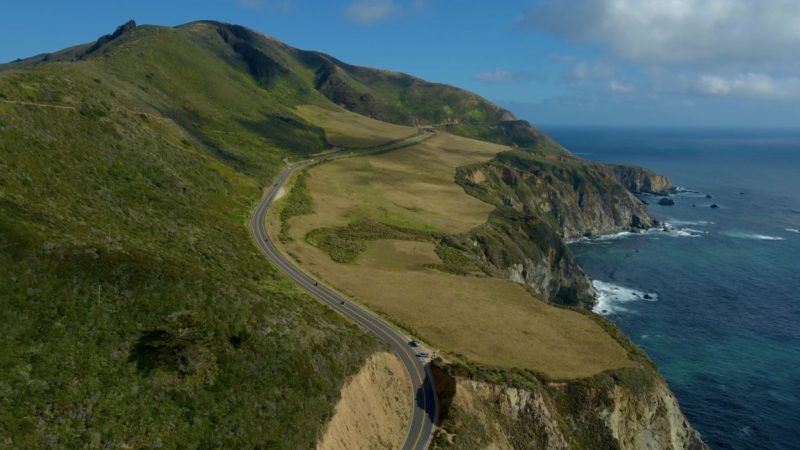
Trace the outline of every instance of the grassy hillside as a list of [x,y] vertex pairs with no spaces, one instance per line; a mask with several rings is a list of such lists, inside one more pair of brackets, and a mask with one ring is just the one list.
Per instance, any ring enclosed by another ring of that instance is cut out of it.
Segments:
[[[532,160],[576,164],[574,157],[529,124],[470,92],[396,73],[352,66],[323,54],[299,50],[245,28],[213,22],[197,22],[174,28],[126,25],[94,42],[0,66],[0,316],[0,448],[74,447],[308,448],[314,445],[331,414],[344,381],[381,347],[375,340],[305,295],[268,265],[251,242],[246,225],[251,207],[287,160],[300,160],[339,146],[366,147],[412,135],[417,124],[432,124],[449,131],[414,147],[315,167],[284,199],[284,218],[272,217],[294,255],[327,280],[341,276],[341,288],[462,357],[500,368],[522,366],[562,379],[630,365],[629,352],[585,315],[548,305],[521,285],[497,278],[540,276],[568,287],[567,298],[586,283],[549,219],[498,206],[494,193],[484,199],[465,179],[507,193],[528,194],[483,170],[491,166],[533,171]],[[371,286],[390,286],[391,296],[364,290],[366,278]],[[553,178],[559,190],[570,191],[569,174]],[[519,275],[503,264],[527,263]],[[430,305],[430,292],[440,290],[439,302]],[[478,169],[473,174],[458,173],[457,167]],[[569,280],[553,269],[573,272]]]
[[328,147],[323,131],[291,112],[294,100],[315,101],[313,90],[304,93],[290,80],[273,80],[265,87],[212,26],[198,24],[176,29],[139,26],[75,61],[42,64],[0,72],[0,293],[1,346],[0,369],[0,448],[83,447],[270,447],[307,448],[313,446],[332,411],[341,385],[379,345],[372,338],[302,293],[267,264],[250,241],[245,221],[262,185],[279,170],[283,157],[296,158]]
[[[481,248],[474,239],[486,239],[497,221],[498,227],[519,225],[493,213],[494,206],[467,194],[454,180],[457,168],[489,160],[507,147],[441,133],[426,142],[384,154],[344,159],[317,166],[299,174],[289,194],[280,200],[269,226],[288,230],[282,247],[306,269],[356,300],[388,316],[454,358],[462,358],[491,367],[532,369],[554,380],[588,376],[610,369],[633,366],[626,353],[601,327],[580,313],[548,305],[541,297],[531,294],[522,284],[487,276],[470,248]],[[500,239],[490,247],[500,254],[507,254],[511,245],[501,240],[512,233],[494,233]],[[541,245],[546,253],[560,239],[554,234],[554,242],[525,241],[530,246]],[[301,212],[296,207],[298,198],[303,198]]]

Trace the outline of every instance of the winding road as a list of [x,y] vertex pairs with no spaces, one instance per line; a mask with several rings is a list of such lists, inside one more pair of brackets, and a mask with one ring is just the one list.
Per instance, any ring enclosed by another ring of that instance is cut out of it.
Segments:
[[281,271],[292,279],[311,294],[355,323],[363,327],[392,348],[408,372],[412,386],[414,401],[409,430],[402,448],[406,450],[423,450],[427,448],[432,435],[437,413],[437,402],[431,375],[429,368],[423,359],[416,355],[421,349],[409,346],[409,339],[403,334],[366,309],[354,303],[305,272],[281,253],[273,242],[274,234],[270,235],[266,227],[266,216],[279,191],[294,172],[311,165],[351,156],[360,156],[393,150],[415,144],[431,137],[435,133],[424,130],[414,136],[367,149],[351,150],[342,150],[317,158],[290,164],[279,176],[271,188],[267,189],[263,197],[251,216],[251,228],[253,237],[264,255]]

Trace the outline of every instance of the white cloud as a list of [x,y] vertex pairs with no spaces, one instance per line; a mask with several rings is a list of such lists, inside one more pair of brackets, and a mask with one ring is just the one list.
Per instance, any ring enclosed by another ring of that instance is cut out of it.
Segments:
[[360,25],[370,25],[385,21],[396,17],[401,13],[401,9],[391,0],[356,0],[345,9],[345,13],[350,20]]
[[613,76],[616,71],[615,67],[605,62],[595,62],[581,61],[575,65],[569,75],[570,81],[581,83],[592,80],[602,79],[606,79]]
[[624,94],[632,93],[636,91],[636,87],[631,84],[624,83],[616,79],[612,79],[609,83],[609,89],[613,92]]
[[485,72],[475,75],[476,79],[482,82],[490,84],[495,84],[514,83],[528,81],[534,78],[533,74],[526,72],[501,69],[497,69],[490,72]]
[[278,12],[286,12],[290,10],[292,5],[292,0],[236,0],[237,4],[245,8],[262,11],[266,10]]
[[535,6],[524,13],[520,22],[543,31],[578,41],[600,44],[617,56],[633,61],[662,64],[686,63],[767,64],[797,62],[800,45],[800,1],[796,0],[539,0]]
[[800,99],[800,78],[793,77],[781,78],[775,78],[767,74],[747,73],[729,77],[713,75],[699,75],[693,87],[698,93],[714,96],[723,96],[783,100]]

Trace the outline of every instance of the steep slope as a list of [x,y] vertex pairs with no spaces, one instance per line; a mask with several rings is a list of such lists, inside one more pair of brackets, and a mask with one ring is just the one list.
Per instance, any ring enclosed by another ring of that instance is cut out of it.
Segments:
[[1,446],[10,448],[81,447],[174,447],[236,448],[281,446],[310,449],[317,441],[345,382],[380,346],[363,332],[303,294],[267,264],[250,241],[245,222],[253,202],[284,159],[327,147],[323,133],[291,112],[289,99],[302,95],[280,88],[264,89],[214,28],[202,24],[176,29],[137,26],[75,61],[50,63],[0,72],[0,281],[2,325],[0,367]]
[[[404,242],[417,240],[419,228],[386,228],[407,213],[421,215],[420,191],[453,196],[429,216],[442,222],[424,230],[427,247],[392,246],[401,263],[435,270],[438,281],[464,277],[479,291],[497,295],[490,286],[502,286],[513,294],[489,306],[501,311],[515,301],[528,315],[516,315],[514,345],[530,350],[529,340],[555,339],[598,360],[554,359],[538,367],[558,378],[578,377],[564,386],[583,386],[582,378],[611,367],[646,366],[607,323],[536,300],[521,285],[488,277],[508,278],[531,287],[538,297],[557,303],[588,306],[594,300],[589,285],[561,238],[645,226],[653,221],[627,190],[654,190],[665,182],[639,169],[612,169],[581,161],[530,125],[472,93],[401,74],[347,65],[329,56],[296,49],[241,27],[213,22],[197,22],[174,28],[126,25],[95,42],[0,66],[0,288],[7,295],[0,307],[4,328],[0,342],[8,350],[0,356],[4,446],[33,448],[58,446],[207,447],[312,447],[320,438],[346,381],[381,347],[373,339],[300,293],[259,257],[244,226],[251,205],[287,159],[301,159],[336,145],[393,140],[414,129],[372,123],[368,134],[331,133],[328,114],[349,110],[398,125],[436,125],[447,134],[441,155],[468,160],[433,183],[425,182],[392,192],[392,202],[364,204],[371,222],[332,223],[316,237],[345,260],[365,255],[385,264],[386,247],[371,247],[365,242],[385,232]],[[501,391],[514,384],[515,370],[474,365],[466,355],[442,367],[457,378],[465,365],[493,375],[480,378]],[[636,385],[616,371],[605,372],[606,386],[622,386],[620,397],[661,392],[658,382]],[[645,428],[623,407],[607,430],[619,444]],[[603,415],[606,409],[577,402],[547,425],[559,428],[563,418]],[[534,419],[525,417],[503,432],[511,443]],[[468,435],[469,422],[443,423],[453,435]],[[653,433],[655,442],[665,442],[681,421]],[[566,322],[582,325],[581,339],[559,330]],[[491,144],[454,138],[450,133],[507,145],[486,153]],[[528,317],[543,321],[533,339],[524,326]],[[486,304],[460,305],[466,314],[479,315]],[[547,384],[549,377],[528,370],[524,376]],[[641,368],[644,379],[657,380],[655,370]],[[519,366],[511,354],[502,367]],[[544,352],[565,354],[554,344]],[[602,325],[610,335],[593,333]],[[484,355],[498,353],[484,344]]]

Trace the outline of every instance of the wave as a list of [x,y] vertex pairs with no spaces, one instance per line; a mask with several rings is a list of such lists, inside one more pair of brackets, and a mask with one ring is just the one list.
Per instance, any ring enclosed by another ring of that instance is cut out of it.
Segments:
[[645,232],[649,234],[663,234],[672,237],[699,237],[708,233],[708,232],[691,228],[676,228],[672,222],[664,222],[660,227],[650,228]]
[[568,244],[581,243],[598,243],[605,242],[627,237],[633,235],[640,234],[628,231],[620,232],[611,234],[601,235],[589,237],[583,237],[576,239],[567,240],[566,243]]
[[684,220],[674,219],[670,219],[667,223],[674,225],[695,226],[704,226],[713,225],[716,223],[712,221],[699,220],[697,221]]
[[705,231],[691,228],[676,228],[670,223],[665,222],[661,226],[650,228],[641,232],[636,232],[626,231],[610,234],[601,235],[589,237],[583,237],[576,239],[566,240],[567,244],[583,243],[590,244],[606,244],[612,241],[633,236],[648,235],[666,235],[672,237],[699,237],[709,233]]
[[641,300],[650,301],[656,301],[658,297],[656,293],[649,293],[598,280],[593,280],[592,285],[597,297],[597,301],[593,309],[595,313],[603,315],[608,315],[628,311],[622,305],[629,302]]
[[800,230],[795,228],[786,228],[785,231],[795,233],[800,233]]
[[705,198],[706,194],[701,192],[681,187],[677,186],[670,191],[670,195],[678,196],[682,197],[701,198]]
[[782,237],[778,236],[772,236],[759,234],[755,233],[739,232],[728,232],[724,233],[731,237],[743,239],[758,240],[779,241],[786,240]]

